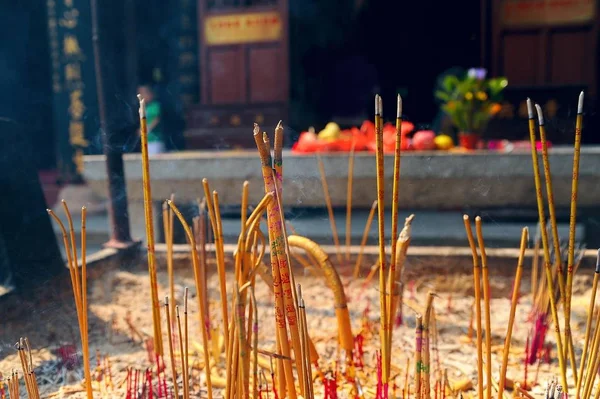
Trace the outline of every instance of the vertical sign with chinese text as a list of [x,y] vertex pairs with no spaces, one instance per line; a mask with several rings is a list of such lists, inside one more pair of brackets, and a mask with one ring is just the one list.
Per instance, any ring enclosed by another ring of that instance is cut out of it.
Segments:
[[86,0],[47,0],[49,37],[51,57],[55,136],[57,141],[57,154],[60,177],[68,181],[80,179],[83,171],[83,154],[89,151],[89,143],[98,132],[96,113],[97,105],[92,44],[90,3]]

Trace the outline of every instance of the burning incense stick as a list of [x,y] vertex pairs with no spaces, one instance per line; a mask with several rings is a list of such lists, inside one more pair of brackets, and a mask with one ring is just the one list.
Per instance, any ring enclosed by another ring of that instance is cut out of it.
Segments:
[[468,215],[464,215],[463,218],[469,244],[472,252],[473,264],[474,287],[475,301],[477,349],[477,362],[478,384],[478,398],[483,399],[483,382],[482,335],[481,303],[481,285],[479,259],[478,258],[477,251]]
[[[577,204],[578,192],[579,168],[580,156],[581,138],[583,118],[583,108],[584,94],[582,90],[579,97],[577,111],[575,131],[574,156],[573,162],[572,187],[570,209],[569,234],[567,269],[566,296],[564,305],[565,321],[565,342],[569,343],[571,332],[570,327],[571,305],[574,268],[575,237],[576,227]],[[575,378],[577,378],[576,369],[572,363]],[[567,391],[567,387],[565,387],[565,392]]]
[[559,289],[562,299],[565,300],[565,283],[563,273],[563,269],[560,244],[556,219],[554,199],[550,166],[549,161],[548,150],[543,115],[541,107],[537,104],[535,104],[540,124],[539,125],[540,139],[542,146],[542,156],[548,204],[549,215],[550,219],[556,267],[558,276]]
[[509,320],[504,346],[498,393],[498,399],[502,399],[506,381],[506,375],[511,342],[512,333],[514,321],[519,294],[520,284],[523,268],[523,263],[528,240],[529,240],[528,231],[527,227],[522,229],[519,255],[515,277],[513,285],[513,291],[511,299],[511,306]]
[[384,168],[383,145],[382,101],[380,96],[376,94],[375,101],[375,122],[376,144],[376,160],[378,204],[378,220],[379,242],[379,275],[380,315],[380,336],[382,367],[382,381],[386,390],[389,377],[389,362],[388,345],[387,343],[389,336],[387,332],[388,324],[386,291],[386,275],[387,269],[386,265],[384,220],[385,216],[384,211],[385,204],[384,197]]
[[491,360],[491,326],[490,303],[490,296],[489,279],[487,263],[487,258],[482,230],[481,219],[478,215],[475,219],[477,239],[481,256],[482,274],[482,280],[484,299],[486,348],[486,398],[491,399],[491,367],[492,369]]
[[350,260],[351,234],[351,227],[352,205],[353,181],[354,160],[355,156],[355,145],[356,143],[354,139],[353,141],[351,149],[348,160],[348,168],[347,191],[346,214],[346,220],[345,241],[346,249],[345,260],[348,264]]
[[528,109],[530,141],[535,184],[538,213],[544,258],[544,267],[546,274],[546,282],[552,317],[554,322],[557,348],[557,352],[561,373],[561,380],[566,393],[568,391],[564,353],[557,309],[556,303],[553,291],[553,282],[549,246],[542,192],[540,175],[538,158],[536,146],[535,123],[532,103],[530,99],[527,99],[527,105]]
[[586,326],[583,350],[578,373],[577,373],[579,378],[577,382],[576,393],[575,397],[579,398],[580,391],[582,386],[583,376],[583,371],[585,370],[585,366],[588,354],[588,350],[590,337],[591,328],[593,323],[593,318],[596,294],[600,272],[600,249],[598,252],[595,272],[592,285],[591,296],[588,309],[588,313],[586,322]]
[[173,347],[172,321],[170,315],[172,312],[169,311],[169,298],[167,295],[165,298],[165,312],[167,320],[168,342],[170,359],[171,363],[172,376],[175,398],[179,398],[178,392],[177,373],[176,364]]
[[154,228],[152,202],[150,176],[148,146],[148,137],[145,101],[142,96],[138,94],[139,103],[140,129],[141,144],[142,164],[142,174],[146,231],[148,267],[150,278],[152,307],[154,339],[154,349],[159,355],[164,356],[163,352],[160,311],[158,296],[158,291],[155,259],[154,236]]
[[354,268],[353,277],[354,279],[358,278],[362,261],[364,250],[369,234],[377,205],[377,200],[374,200],[368,216],[365,226],[358,255]]
[[[555,260],[555,266],[560,295],[564,302],[566,301],[565,284],[563,273],[562,259],[556,219],[550,167],[544,122],[542,110],[539,104],[535,104],[536,110],[538,115],[540,138],[542,145],[542,155],[548,203],[549,214],[550,218],[554,252]],[[565,358],[568,354],[576,385],[578,376],[577,377],[575,358],[572,337],[565,331]],[[565,328],[568,328],[567,323]]]
[[[395,313],[393,307],[392,293],[395,289],[396,273],[396,257],[398,226],[399,187],[400,183],[401,142],[402,106],[402,98],[398,93],[397,100],[396,134],[394,158],[393,181],[392,204],[391,256],[390,259],[390,266],[388,279],[389,283],[388,314],[388,334],[387,343],[388,345],[387,352],[391,353],[392,330],[393,320]],[[387,359],[391,362],[391,356]]]
[[325,171],[323,162],[320,156],[317,153],[317,161],[319,170],[325,199],[331,228],[334,242],[336,249],[336,258],[339,265],[342,265],[342,259],[341,255],[339,238],[336,225],[335,218],[333,210]]

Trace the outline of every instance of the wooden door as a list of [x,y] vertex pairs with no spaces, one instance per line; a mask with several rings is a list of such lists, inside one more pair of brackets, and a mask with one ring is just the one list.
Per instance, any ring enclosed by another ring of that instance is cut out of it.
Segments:
[[191,108],[189,118],[188,143],[195,147],[250,147],[254,146],[251,132],[253,123],[257,122],[267,128],[273,127],[281,119],[286,119],[289,93],[288,84],[289,66],[288,55],[287,0],[229,0],[199,0],[199,30],[200,104]]

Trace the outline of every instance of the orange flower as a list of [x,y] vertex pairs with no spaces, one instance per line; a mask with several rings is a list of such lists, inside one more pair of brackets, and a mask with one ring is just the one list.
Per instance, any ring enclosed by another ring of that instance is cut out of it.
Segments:
[[491,115],[496,115],[502,108],[502,106],[498,103],[493,103],[490,107],[490,111],[489,111]]

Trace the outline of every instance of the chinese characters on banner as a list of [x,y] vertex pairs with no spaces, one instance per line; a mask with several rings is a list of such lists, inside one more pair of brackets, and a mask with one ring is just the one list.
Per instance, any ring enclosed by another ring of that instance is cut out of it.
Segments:
[[53,117],[57,142],[59,172],[63,180],[80,180],[83,170],[83,156],[89,147],[89,140],[97,131],[95,118],[92,114],[96,109],[96,97],[92,51],[91,24],[89,2],[84,0],[47,0],[48,22],[51,55],[54,113]]
[[205,41],[207,45],[221,45],[275,41],[279,40],[283,31],[283,27],[281,19],[278,12],[263,12],[259,13],[232,14],[211,16],[205,19],[204,28]]
[[182,105],[186,106],[197,102],[199,92],[198,87],[198,61],[197,56],[198,52],[197,41],[197,28],[196,9],[197,5],[195,0],[179,0],[178,45],[177,73],[181,96]]
[[505,26],[540,25],[555,25],[579,23],[586,23],[592,21],[596,13],[596,0],[503,0],[501,9],[502,21]]

